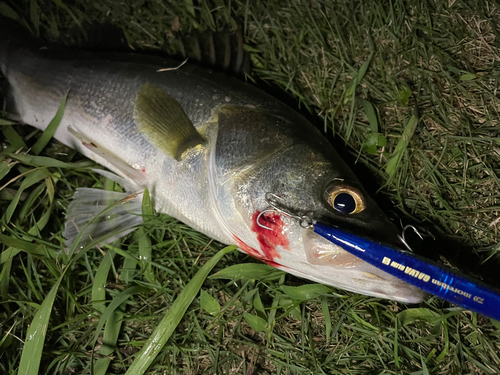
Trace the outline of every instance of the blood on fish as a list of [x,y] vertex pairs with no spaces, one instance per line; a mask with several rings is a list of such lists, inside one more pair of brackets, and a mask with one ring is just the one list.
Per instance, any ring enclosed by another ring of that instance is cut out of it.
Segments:
[[255,249],[249,246],[245,243],[239,238],[233,234],[233,237],[235,241],[239,248],[247,254],[251,256],[260,260],[264,259],[262,255]]
[[270,230],[262,227],[257,223],[257,219],[261,211],[256,211],[252,217],[252,225],[251,230],[256,234],[262,251],[268,259],[273,260],[276,258],[282,258],[276,250],[277,246],[282,246],[284,249],[289,250],[289,241],[283,230],[284,224],[279,214],[271,214],[263,215],[259,218],[260,224],[270,228]]
[[269,259],[267,259],[259,252],[255,249],[251,247],[246,244],[240,239],[237,236],[233,235],[233,237],[236,243],[241,250],[247,254],[273,267],[278,268],[287,268]]
[[289,241],[283,230],[284,224],[279,214],[262,215],[259,219],[261,225],[271,228],[270,230],[262,227],[257,224],[257,219],[261,211],[256,211],[252,217],[252,225],[251,230],[257,234],[257,239],[261,247],[262,253],[244,243],[240,238],[233,234],[233,238],[240,249],[249,255],[267,264],[276,268],[285,268],[283,266],[273,260],[282,258],[276,250],[277,246],[282,246],[284,249],[289,250]]

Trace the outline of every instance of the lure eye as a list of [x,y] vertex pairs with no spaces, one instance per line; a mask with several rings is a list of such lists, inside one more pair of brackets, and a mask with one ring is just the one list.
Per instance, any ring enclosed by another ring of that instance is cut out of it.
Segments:
[[335,183],[326,189],[324,196],[327,203],[336,211],[345,215],[358,213],[365,209],[365,202],[362,193],[358,189],[343,183]]

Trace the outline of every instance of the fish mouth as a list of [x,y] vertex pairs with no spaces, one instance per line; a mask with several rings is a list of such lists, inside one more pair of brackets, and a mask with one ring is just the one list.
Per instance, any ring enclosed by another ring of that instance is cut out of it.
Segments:
[[425,292],[385,272],[348,252],[341,247],[334,244],[317,234],[311,229],[303,229],[302,234],[304,250],[309,267],[314,270],[314,276],[319,282],[362,294],[408,303],[419,303],[424,299]]

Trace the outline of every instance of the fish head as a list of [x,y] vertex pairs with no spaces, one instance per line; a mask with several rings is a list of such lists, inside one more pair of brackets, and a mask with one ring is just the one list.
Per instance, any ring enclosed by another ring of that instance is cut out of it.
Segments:
[[[224,215],[229,222],[234,241],[245,252],[267,263],[297,276],[362,294],[411,303],[419,303],[425,294],[418,288],[414,287],[360,259],[317,234],[300,219],[306,217],[328,225],[334,225],[376,241],[402,246],[400,232],[365,191],[355,176],[325,138],[313,128],[307,128],[308,134],[289,135],[285,144],[275,142],[257,152],[243,164],[226,174],[228,180],[220,184],[223,190],[230,186],[231,202]],[[245,136],[248,142],[264,143],[265,134],[261,130],[259,140],[251,141],[250,135]],[[287,131],[283,129],[277,135],[269,134],[270,138],[278,137]],[[277,128],[281,120],[286,124],[290,121],[273,119]]]

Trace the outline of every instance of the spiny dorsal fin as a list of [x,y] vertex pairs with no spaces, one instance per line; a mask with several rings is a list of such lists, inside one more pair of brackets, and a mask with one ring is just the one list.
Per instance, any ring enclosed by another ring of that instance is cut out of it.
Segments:
[[250,56],[245,49],[242,26],[238,24],[238,28],[232,32],[225,30],[218,32],[214,32],[210,30],[200,31],[195,31],[188,35],[183,35],[179,33],[171,43],[171,47],[174,52],[181,59],[189,58],[190,60],[211,68],[216,68],[228,73],[240,76],[249,75],[251,70]]
[[180,160],[183,152],[195,146],[204,143],[203,139],[187,116],[180,104],[168,94],[157,86],[150,84],[143,84],[138,91],[134,111],[134,117],[140,131],[147,135],[150,140],[166,154]]

